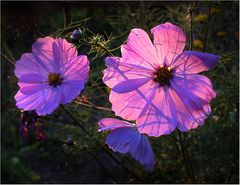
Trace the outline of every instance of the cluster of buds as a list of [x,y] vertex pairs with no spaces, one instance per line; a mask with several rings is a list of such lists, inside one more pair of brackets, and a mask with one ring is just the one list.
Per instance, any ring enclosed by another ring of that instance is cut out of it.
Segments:
[[44,121],[42,117],[37,115],[35,112],[36,111],[22,111],[21,117],[20,130],[20,135],[23,140],[27,140],[30,139],[31,136],[34,136],[37,140],[41,141],[45,140],[46,136],[45,132],[45,128]]

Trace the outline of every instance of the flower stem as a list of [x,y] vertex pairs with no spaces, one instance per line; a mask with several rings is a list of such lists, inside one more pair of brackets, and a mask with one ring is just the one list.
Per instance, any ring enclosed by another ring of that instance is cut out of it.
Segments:
[[118,180],[111,174],[100,160],[90,151],[86,148],[84,149],[95,159],[104,170],[109,176],[111,176],[112,179],[116,181],[115,182],[119,183],[118,182]]
[[83,101],[82,101],[77,98],[76,99],[78,102],[78,104],[91,108],[97,110],[102,110],[106,111],[113,112],[110,108],[99,106],[97,106],[91,102],[87,100]]
[[[132,171],[126,166],[123,164],[114,156],[113,155],[106,147],[102,145],[99,141],[92,137],[92,138],[98,145],[102,146],[104,151],[118,164],[126,170],[134,177],[141,182],[144,182],[143,179],[142,179]],[[65,112],[69,115],[70,119],[71,117],[75,123],[75,125],[79,126],[84,132],[86,134],[90,136],[91,136],[93,135],[89,133],[85,128],[71,113],[62,105],[61,106]]]
[[89,45],[94,46],[100,47],[102,49],[110,56],[114,56],[108,49],[104,47],[100,44],[96,43],[96,44],[89,42],[85,40],[82,40],[83,42]]
[[195,182],[195,178],[194,177],[192,168],[190,164],[189,163],[189,156],[188,152],[185,147],[184,144],[184,143],[181,132],[178,129],[179,140],[181,148],[182,155],[183,159],[183,162],[189,178],[192,184],[193,183]]
[[192,20],[192,14],[195,8],[196,8],[197,2],[194,2],[193,6],[192,7],[189,11],[188,14],[189,12],[190,20],[190,49],[192,52],[193,40],[193,35]]
[[210,0],[209,5],[208,16],[207,27],[204,35],[203,42],[203,52],[205,52],[206,48],[206,42],[208,34],[209,26],[209,24],[211,16],[212,3]]

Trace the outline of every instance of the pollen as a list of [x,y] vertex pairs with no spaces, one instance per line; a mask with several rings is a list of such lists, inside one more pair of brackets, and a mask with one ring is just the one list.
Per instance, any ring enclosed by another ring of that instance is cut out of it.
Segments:
[[49,73],[48,77],[48,81],[49,85],[56,87],[57,86],[62,84],[63,79],[59,73]]

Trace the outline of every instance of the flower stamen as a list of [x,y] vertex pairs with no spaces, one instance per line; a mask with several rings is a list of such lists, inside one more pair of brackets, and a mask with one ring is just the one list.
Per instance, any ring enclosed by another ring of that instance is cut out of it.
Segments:
[[56,87],[57,86],[62,84],[63,79],[59,73],[49,73],[48,77],[48,81],[49,85]]
[[160,67],[159,69],[155,71],[154,76],[154,81],[158,82],[160,86],[167,85],[169,85],[169,83],[173,76],[172,72],[174,71],[169,67]]

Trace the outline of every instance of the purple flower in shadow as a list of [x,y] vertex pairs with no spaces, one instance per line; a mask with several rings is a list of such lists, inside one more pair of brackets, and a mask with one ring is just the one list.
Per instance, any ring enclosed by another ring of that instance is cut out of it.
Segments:
[[153,37],[153,44],[147,33],[143,30],[138,28],[132,29],[126,44],[121,46],[122,57],[108,57],[105,59],[107,67],[104,71],[103,82],[112,89],[109,98],[112,105],[112,109],[116,115],[130,121],[136,120],[137,128],[140,133],[146,133],[147,135],[156,137],[169,134],[176,128],[183,132],[198,127],[198,125],[203,125],[204,121],[210,113],[211,109],[209,103],[216,95],[211,82],[208,78],[197,73],[209,70],[214,67],[220,57],[214,54],[191,51],[183,51],[186,41],[185,33],[178,26],[168,23],[158,25],[151,30]]
[[147,171],[149,171],[153,170],[154,164],[154,155],[150,144],[147,137],[139,132],[134,125],[128,122],[115,119],[111,118],[104,118],[97,123],[100,127],[99,131],[111,130],[111,132],[107,135],[106,142],[111,149],[115,152],[125,153],[129,152],[132,156],[134,158],[140,162],[144,167]]
[[50,37],[43,38],[39,38],[32,46],[32,53],[26,53],[22,55],[21,59],[16,62],[15,73],[19,80],[18,85],[20,88],[15,97],[17,107],[26,111],[35,110],[38,115],[43,115],[50,114],[61,104],[65,104],[71,102],[82,90],[88,78],[89,68],[89,62],[86,56],[84,55],[77,56],[77,50],[69,43],[64,39],[54,39]]

